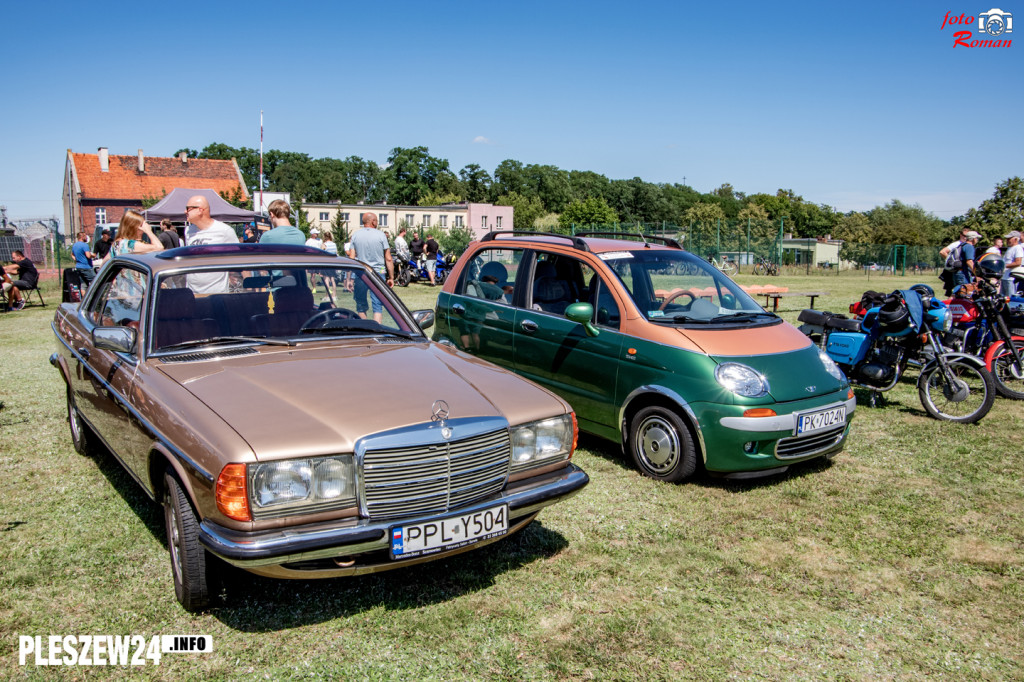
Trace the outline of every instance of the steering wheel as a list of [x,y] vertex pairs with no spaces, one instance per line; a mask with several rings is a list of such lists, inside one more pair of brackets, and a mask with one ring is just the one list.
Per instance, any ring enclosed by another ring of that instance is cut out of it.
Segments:
[[693,301],[696,300],[696,296],[690,290],[678,290],[673,292],[663,301],[659,307],[659,310],[664,311],[669,304],[681,295],[686,295],[690,297],[690,302],[686,305],[692,305]]
[[319,311],[313,315],[302,324],[299,330],[322,328],[328,325],[329,322],[336,320],[361,319],[358,314],[348,309],[342,308],[334,308],[326,310]]

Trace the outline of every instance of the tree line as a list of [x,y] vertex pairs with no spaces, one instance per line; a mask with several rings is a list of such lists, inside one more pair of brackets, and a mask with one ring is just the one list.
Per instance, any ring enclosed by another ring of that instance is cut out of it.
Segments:
[[[529,164],[506,158],[490,173],[474,162],[455,172],[446,159],[431,155],[427,146],[391,149],[385,164],[351,155],[345,159],[313,158],[307,154],[273,149],[264,153],[263,191],[287,192],[303,203],[377,203],[424,206],[454,201],[486,202],[514,207],[514,228],[531,230],[540,220],[562,231],[585,225],[658,223],[676,226],[722,222],[753,224],[765,230],[781,224],[796,237],[817,237],[827,235],[852,243],[871,244],[941,245],[949,242],[964,226],[979,231],[987,242],[1011,229],[1024,230],[1024,182],[1017,176],[997,184],[992,198],[947,222],[932,215],[917,205],[907,205],[897,199],[867,211],[840,213],[827,205],[810,202],[790,189],[779,189],[773,194],[739,192],[729,182],[706,194],[680,183],[649,183],[638,177],[615,181],[593,171],[565,170],[551,165]],[[236,159],[248,188],[259,190],[259,150],[213,142],[202,150],[180,149],[192,158]],[[238,203],[241,197],[224,197]]]

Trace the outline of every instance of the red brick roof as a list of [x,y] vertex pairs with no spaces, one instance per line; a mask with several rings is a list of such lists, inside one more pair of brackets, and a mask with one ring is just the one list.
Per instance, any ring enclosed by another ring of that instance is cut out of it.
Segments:
[[71,153],[83,199],[103,199],[140,200],[146,197],[159,198],[177,188],[213,189],[218,192],[232,192],[237,186],[247,199],[248,193],[240,180],[234,163],[230,160],[188,159],[186,164],[177,158],[155,157],[144,157],[145,173],[138,172],[138,155],[109,155],[109,168],[107,172],[101,171],[98,154]]

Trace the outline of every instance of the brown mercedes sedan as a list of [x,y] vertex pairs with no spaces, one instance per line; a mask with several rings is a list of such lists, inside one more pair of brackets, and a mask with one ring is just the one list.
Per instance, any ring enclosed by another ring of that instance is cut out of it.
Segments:
[[184,247],[155,254],[120,256],[105,264],[81,304],[62,304],[53,323],[58,349],[50,359],[66,382],[68,419],[75,449],[84,454],[105,445],[152,498],[163,503],[176,597],[188,611],[206,608],[216,594],[221,560],[260,575],[284,578],[336,577],[407,566],[482,546],[526,527],[542,508],[570,496],[587,484],[587,474],[570,462],[576,443],[576,421],[570,406],[552,393],[493,365],[429,341],[422,331],[433,324],[432,311],[409,312],[373,271],[357,262],[305,247],[243,244]]

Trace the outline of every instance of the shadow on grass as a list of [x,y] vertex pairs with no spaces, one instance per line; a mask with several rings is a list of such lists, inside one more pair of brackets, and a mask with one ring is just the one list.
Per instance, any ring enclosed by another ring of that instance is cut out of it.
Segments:
[[[446,559],[365,576],[311,580],[284,580],[260,577],[223,564],[225,591],[221,606],[211,609],[209,613],[229,627],[246,632],[274,631],[343,618],[380,608],[390,611],[412,609],[449,600],[493,585],[498,575],[519,569],[535,561],[553,556],[568,546],[568,541],[561,534],[544,527],[539,518],[519,532],[497,543]],[[149,498],[109,451],[102,447],[95,459],[98,468],[156,539],[167,547],[162,508]],[[169,590],[166,598],[173,600],[173,591]]]

